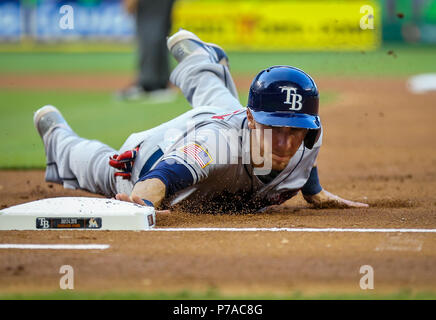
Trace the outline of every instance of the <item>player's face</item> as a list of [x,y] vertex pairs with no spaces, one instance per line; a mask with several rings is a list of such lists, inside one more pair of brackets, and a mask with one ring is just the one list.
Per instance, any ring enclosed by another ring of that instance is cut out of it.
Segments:
[[[303,128],[281,127],[274,127],[261,124],[254,120],[250,113],[248,117],[250,129],[257,129],[258,134],[253,135],[260,152],[260,155],[265,159],[271,159],[271,169],[281,171],[286,167],[292,157],[296,152],[306,136],[308,130]],[[272,135],[270,139],[268,135]]]
[[263,132],[266,130],[271,130],[272,138],[271,145],[266,145],[269,144],[268,139],[261,139],[261,149],[263,152],[264,157],[271,156],[272,162],[272,169],[280,171],[286,167],[292,157],[296,152],[306,136],[307,129],[286,127],[273,127],[264,125],[257,123],[259,129]]

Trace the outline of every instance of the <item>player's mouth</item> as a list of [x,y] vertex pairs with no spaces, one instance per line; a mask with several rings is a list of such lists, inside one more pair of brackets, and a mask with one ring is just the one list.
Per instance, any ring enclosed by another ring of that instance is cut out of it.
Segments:
[[273,153],[272,155],[272,159],[278,162],[288,162],[292,156],[290,155],[277,155]]

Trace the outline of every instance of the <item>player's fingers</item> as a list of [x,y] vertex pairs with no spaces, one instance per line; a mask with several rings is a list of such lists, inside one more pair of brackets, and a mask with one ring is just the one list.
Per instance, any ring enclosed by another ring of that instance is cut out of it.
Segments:
[[115,197],[117,200],[131,202],[131,201],[130,197],[126,194],[122,193],[120,193],[115,196]]
[[336,207],[345,208],[357,208],[368,207],[368,205],[364,203],[355,202],[353,201],[344,199],[337,197],[337,199],[333,199],[329,201],[332,202],[338,206]]
[[369,207],[369,205],[364,203],[356,202],[349,200],[344,199],[337,196],[325,190],[323,190],[320,194],[322,200],[325,201],[336,203],[338,207],[347,207],[351,208],[353,207],[358,208]]
[[169,210],[156,210],[156,212],[155,210],[156,214],[164,215],[169,214],[172,212]]
[[339,198],[340,199],[328,199],[328,200],[312,202],[313,205],[318,208],[364,208],[369,207],[369,205],[364,203],[354,202],[352,201]]
[[133,195],[131,196],[132,202],[145,206],[146,204],[140,197],[136,195]]
[[356,202],[347,200],[347,203],[346,204],[350,207],[354,207],[358,208],[369,207],[369,205],[365,203]]

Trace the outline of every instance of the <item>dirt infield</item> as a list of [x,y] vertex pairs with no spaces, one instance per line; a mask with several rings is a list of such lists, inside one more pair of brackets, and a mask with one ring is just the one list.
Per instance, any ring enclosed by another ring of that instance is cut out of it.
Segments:
[[[363,265],[370,265],[374,268],[375,286],[374,293],[407,289],[415,291],[436,290],[436,233],[355,233],[227,232],[110,232],[102,231],[28,232],[2,231],[0,235],[0,243],[37,243],[110,244],[109,250],[64,251],[0,249],[0,292],[42,291],[59,289],[59,266],[69,264],[75,268],[75,290],[92,291],[129,291],[218,290],[223,293],[281,293],[297,291],[310,294],[316,292],[361,292],[359,268]],[[406,90],[405,79],[342,79],[321,78],[316,80],[321,91],[334,90],[340,93],[339,100],[329,105],[321,106],[321,117],[325,131],[323,146],[318,159],[321,183],[328,190],[345,198],[370,203],[369,209],[312,209],[300,196],[287,202],[284,206],[271,208],[262,214],[240,215],[196,215],[179,212],[158,215],[156,227],[281,227],[300,228],[304,227],[429,229],[436,227],[436,145],[434,120],[436,116],[435,93],[413,95]],[[0,207],[5,207],[41,198],[61,196],[90,196],[89,193],[63,189],[59,186],[45,183],[43,171],[0,171]],[[247,86],[247,80],[238,79],[239,88]]]

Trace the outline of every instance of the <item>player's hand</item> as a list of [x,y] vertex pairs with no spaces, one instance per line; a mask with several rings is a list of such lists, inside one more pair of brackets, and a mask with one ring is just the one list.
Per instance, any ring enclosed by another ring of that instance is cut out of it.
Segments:
[[133,195],[130,196],[124,193],[120,193],[115,196],[115,199],[122,201],[124,201],[138,204],[140,205],[147,206],[146,204],[139,196]]
[[[126,194],[122,193],[120,193],[115,196],[116,201],[117,200],[135,203],[141,205],[146,206],[146,205],[142,199],[138,196],[134,195],[130,196]],[[169,210],[155,210],[156,214],[165,215],[165,214],[169,214],[172,212]]]
[[356,202],[344,199],[341,198],[325,190],[323,190],[317,194],[309,196],[307,195],[303,195],[304,199],[309,203],[313,204],[316,208],[362,208],[369,207],[369,205],[364,203]]

